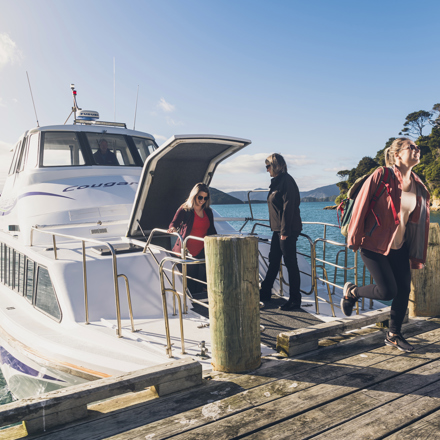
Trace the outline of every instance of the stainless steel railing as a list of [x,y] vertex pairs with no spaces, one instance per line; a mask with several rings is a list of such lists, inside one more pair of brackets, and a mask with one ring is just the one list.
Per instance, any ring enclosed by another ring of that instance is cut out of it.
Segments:
[[131,301],[131,296],[129,287],[128,278],[123,274],[118,274],[117,267],[117,261],[116,252],[113,246],[109,243],[104,241],[69,235],[56,232],[38,229],[38,225],[33,227],[31,227],[30,246],[33,246],[33,240],[34,232],[50,235],[52,236],[54,259],[57,260],[58,256],[56,244],[56,237],[61,237],[76,241],[81,242],[82,250],[83,281],[84,291],[85,315],[85,323],[86,325],[90,324],[89,319],[88,297],[87,276],[87,264],[85,243],[92,243],[107,247],[111,253],[113,278],[115,297],[117,325],[117,336],[122,338],[122,330],[120,304],[120,300],[118,278],[122,277],[125,279],[131,324],[133,333],[135,331],[134,326],[133,315]]
[[[179,292],[176,290],[175,279],[175,273],[176,265],[179,264],[183,266],[195,264],[203,264],[206,260],[189,260],[173,257],[164,257],[159,264],[159,271],[163,309],[166,337],[166,353],[168,357],[172,357],[172,349],[171,338],[168,314],[168,309],[166,295],[167,291],[173,293],[173,303],[176,298],[178,301],[178,310],[180,327],[181,347],[181,354],[185,354],[185,348],[182,303],[181,298],[185,298],[185,292]],[[172,279],[170,288],[166,288],[164,279],[165,273],[164,265],[168,262],[172,262]],[[209,307],[207,305],[194,299],[190,299],[194,302],[206,307]]]

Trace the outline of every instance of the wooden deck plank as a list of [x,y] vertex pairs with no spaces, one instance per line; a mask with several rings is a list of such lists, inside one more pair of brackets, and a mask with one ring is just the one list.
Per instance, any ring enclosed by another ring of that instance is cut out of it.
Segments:
[[[348,366],[336,366],[298,360],[285,360],[272,363],[264,369],[258,370],[252,375],[229,375],[233,378],[225,383],[226,374],[218,375],[217,388],[213,387],[215,380],[206,386],[184,396],[191,395],[182,399],[177,395],[173,396],[173,402],[157,399],[148,407],[131,408],[129,416],[123,412],[111,416],[111,420],[103,419],[93,423],[93,431],[99,432],[101,436],[106,433],[115,433],[114,426],[120,424],[120,420],[124,420],[124,425],[127,430],[136,428],[148,424],[155,432],[155,438],[160,438],[161,432],[165,437],[171,434],[170,430],[175,434],[185,431],[189,426],[193,428],[210,420],[203,415],[216,413],[216,419],[227,417],[233,413],[241,412],[265,402],[269,402],[304,388],[313,386],[320,383],[360,369],[367,365],[383,362],[394,356],[389,354],[372,354],[365,356],[356,354],[352,360],[345,359]],[[91,424],[88,423],[62,432],[67,437],[75,431],[75,438],[93,439],[90,429]],[[46,434],[45,439],[57,439],[57,433],[52,436]],[[438,337],[440,340],[440,329]]]
[[290,439],[293,431],[296,439],[309,438],[324,440],[331,438],[346,439],[351,439],[356,431],[356,440],[366,439],[381,438],[394,429],[398,429],[408,422],[424,414],[428,414],[440,406],[440,399],[434,397],[440,392],[440,360],[438,360],[374,386],[345,397],[246,437],[246,439],[259,440],[268,438],[275,439]]
[[[430,360],[422,356],[409,357],[397,356],[364,369],[337,366],[340,372],[339,377],[326,384],[317,385],[303,389],[299,386],[289,395],[265,403],[262,395],[270,392],[261,387],[254,391],[260,394],[251,401],[252,406],[234,414],[236,408],[228,404],[228,398],[215,405],[207,406],[201,409],[201,414],[197,415],[193,413],[186,418],[187,414],[182,414],[183,418],[191,423],[184,428],[188,431],[174,437],[180,439],[200,439],[215,435],[216,439],[228,439],[244,435],[260,427],[276,422],[280,422],[296,413],[307,411],[325,403],[356,391],[360,388],[372,385],[379,381],[430,362]],[[172,418],[134,430],[132,433],[111,437],[115,440],[144,438],[149,435],[155,438],[166,438],[175,435],[175,428],[169,428],[165,432],[162,428],[171,426]],[[362,362],[367,362],[368,357],[364,358],[359,357]],[[199,427],[200,417],[205,424]],[[310,376],[310,372],[306,372],[304,377]],[[439,332],[434,336],[438,340]],[[270,396],[266,394],[268,401]],[[211,417],[212,423],[208,422]],[[398,351],[393,349],[392,353]],[[292,376],[293,381],[296,376]]]
[[378,408],[337,428],[331,430],[315,438],[321,440],[331,438],[337,438],[341,440],[353,439],[353,432],[356,432],[356,440],[381,439],[389,433],[402,428],[440,408],[440,383],[436,382],[421,389],[416,392],[402,397],[388,404]]
[[61,438],[100,440],[108,438],[119,440],[174,437],[195,439],[200,438],[233,438],[237,435],[245,436],[259,429],[267,430],[269,426],[304,414],[312,415],[313,411],[326,406],[330,407],[340,397],[348,399],[355,394],[370,391],[378,381],[384,383],[394,377],[396,381],[403,373],[413,371],[440,358],[440,337],[439,320],[434,319],[412,323],[405,327],[405,335],[417,334],[417,352],[408,356],[394,349],[363,341],[364,346],[350,345],[325,349],[293,359],[266,361],[260,369],[248,375],[212,374],[212,379],[192,391],[184,391],[174,395],[99,416],[94,420],[85,420],[72,426],[40,436],[27,437],[31,439],[57,440]]
[[427,439],[432,440],[436,440],[440,439],[440,410],[439,410],[404,428],[391,435],[384,438],[384,440],[425,440]]

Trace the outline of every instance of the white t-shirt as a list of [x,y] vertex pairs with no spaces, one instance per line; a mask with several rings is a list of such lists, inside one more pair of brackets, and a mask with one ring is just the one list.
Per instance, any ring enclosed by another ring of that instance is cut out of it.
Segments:
[[405,240],[405,235],[406,225],[408,221],[409,216],[416,206],[417,201],[416,192],[416,186],[414,180],[412,180],[410,189],[408,192],[402,191],[401,202],[400,219],[400,223],[397,229],[391,248],[396,250],[401,248]]

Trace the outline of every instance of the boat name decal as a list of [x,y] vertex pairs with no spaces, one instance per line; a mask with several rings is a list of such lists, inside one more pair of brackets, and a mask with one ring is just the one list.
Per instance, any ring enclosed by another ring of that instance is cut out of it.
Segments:
[[110,182],[95,184],[87,185],[89,184],[83,185],[76,185],[67,187],[62,191],[65,192],[84,189],[88,188],[109,187],[111,187],[117,185],[135,185],[139,183],[137,182],[129,182],[124,181],[120,182]]

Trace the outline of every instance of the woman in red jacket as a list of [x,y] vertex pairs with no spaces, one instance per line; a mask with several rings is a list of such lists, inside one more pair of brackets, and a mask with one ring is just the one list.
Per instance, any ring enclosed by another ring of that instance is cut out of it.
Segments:
[[350,316],[356,303],[360,297],[382,300],[392,300],[389,328],[384,343],[406,352],[412,352],[414,347],[405,340],[401,333],[401,328],[407,309],[410,291],[411,277],[410,268],[417,269],[422,268],[426,260],[429,226],[429,193],[421,181],[411,169],[420,162],[420,149],[412,140],[405,138],[397,138],[385,152],[386,167],[390,167],[391,177],[386,189],[371,211],[370,203],[381,181],[382,170],[378,169],[367,179],[356,198],[352,219],[349,226],[347,243],[352,250],[360,248],[361,258],[371,274],[376,284],[359,287],[349,282],[345,284],[340,307],[346,316]]
[[[169,226],[168,233],[180,231],[179,232],[183,240],[189,235],[203,238],[207,235],[213,235],[217,233],[214,224],[213,214],[210,206],[210,195],[208,186],[203,183],[197,183],[192,189],[188,198],[177,211],[172,221]],[[187,243],[187,249],[190,255],[197,259],[201,259],[205,258],[204,251],[204,242],[202,241],[189,239]],[[201,279],[205,281],[204,271],[199,264],[187,265],[187,275],[192,278]],[[195,281],[188,279],[188,288],[192,293],[202,290]],[[182,244],[178,238],[172,250],[177,253],[181,252]]]

